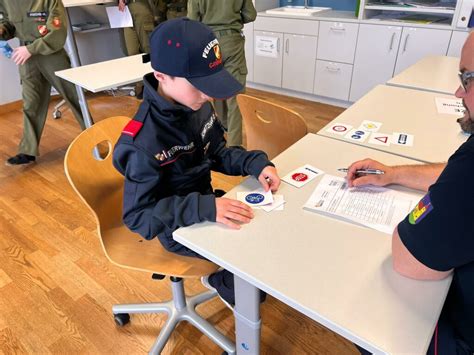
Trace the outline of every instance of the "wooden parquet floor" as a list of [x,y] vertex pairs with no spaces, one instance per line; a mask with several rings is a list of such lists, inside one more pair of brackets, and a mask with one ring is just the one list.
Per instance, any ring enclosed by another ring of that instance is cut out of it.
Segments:
[[[102,253],[96,233],[93,218],[69,186],[63,171],[63,158],[68,145],[80,131],[69,110],[63,109],[63,119],[53,120],[50,112],[41,143],[41,155],[36,163],[25,167],[8,167],[3,164],[6,158],[14,154],[21,136],[22,122],[21,110],[16,110],[0,115],[0,348],[0,354],[145,354],[150,347],[164,322],[165,315],[133,315],[131,323],[122,328],[116,328],[111,313],[111,305],[118,303],[158,302],[168,299],[171,295],[168,281],[154,281],[145,273],[118,268],[110,263]],[[262,308],[262,354],[357,354],[352,344],[270,296]],[[165,350],[164,354],[221,354],[220,349],[193,327],[184,323],[175,330]],[[313,132],[340,113],[343,109],[250,90],[248,92],[286,105],[303,114]],[[139,103],[133,98],[98,95],[90,98],[89,103],[93,117],[97,120],[116,115],[133,115]],[[234,320],[231,312],[216,298],[198,307],[198,311],[229,337],[233,338]],[[241,180],[237,178],[226,178],[215,175],[216,187],[229,189]],[[200,282],[191,280],[186,285],[187,294],[203,291]]]

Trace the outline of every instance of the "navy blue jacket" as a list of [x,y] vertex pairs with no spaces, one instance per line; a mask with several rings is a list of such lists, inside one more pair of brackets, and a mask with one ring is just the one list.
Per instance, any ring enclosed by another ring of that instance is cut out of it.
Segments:
[[215,198],[211,184],[211,170],[230,175],[251,175],[258,177],[265,166],[273,165],[262,151],[249,151],[233,148],[227,148],[223,129],[210,103],[206,103],[197,111],[176,103],[170,103],[157,93],[158,83],[151,73],[144,77],[144,100],[134,118],[124,129],[114,149],[113,158],[114,167],[125,177],[123,208],[123,221],[130,229],[147,239],[151,239],[157,236],[166,249],[172,251],[183,247],[172,239],[172,232],[180,227],[204,221],[216,221]]

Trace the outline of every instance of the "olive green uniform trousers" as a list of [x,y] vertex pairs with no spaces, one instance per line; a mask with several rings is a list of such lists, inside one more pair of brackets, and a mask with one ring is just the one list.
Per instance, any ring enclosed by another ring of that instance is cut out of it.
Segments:
[[78,101],[76,89],[74,85],[58,77],[54,73],[57,71],[70,68],[70,59],[63,48],[57,52],[47,55],[32,55],[24,65],[20,65],[19,69],[22,86],[23,110],[24,127],[23,136],[19,148],[19,153],[35,156],[39,155],[39,147],[40,140],[47,116],[50,99],[51,86],[53,86],[67,102],[80,126],[83,130],[85,127]]
[[[246,83],[247,69],[245,57],[245,40],[240,31],[231,30],[214,31],[217,37],[223,58],[224,68],[237,80],[245,87]],[[242,118],[235,96],[226,100],[215,100],[214,105],[218,116],[227,130],[227,138],[228,146],[242,146]]]
[[149,5],[148,0],[129,0],[128,7],[132,17],[134,27],[123,28],[124,37],[126,49],[128,56],[143,53],[150,53],[149,37],[154,28],[154,18],[152,10]]

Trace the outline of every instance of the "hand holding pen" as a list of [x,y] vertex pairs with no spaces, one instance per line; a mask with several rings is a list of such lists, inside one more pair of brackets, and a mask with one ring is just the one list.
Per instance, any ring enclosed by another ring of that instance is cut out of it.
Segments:
[[346,169],[337,169],[340,171],[347,172],[347,177],[348,185],[351,187],[355,186],[368,185],[384,186],[392,183],[393,177],[393,170],[392,168],[372,159],[364,159],[353,163]]

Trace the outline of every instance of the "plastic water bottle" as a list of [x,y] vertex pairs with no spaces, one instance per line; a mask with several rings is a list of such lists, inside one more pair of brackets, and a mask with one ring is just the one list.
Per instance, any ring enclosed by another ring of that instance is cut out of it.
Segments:
[[5,57],[10,58],[11,58],[13,53],[13,49],[11,47],[8,43],[7,41],[0,41],[0,48],[2,51]]

